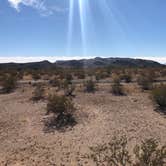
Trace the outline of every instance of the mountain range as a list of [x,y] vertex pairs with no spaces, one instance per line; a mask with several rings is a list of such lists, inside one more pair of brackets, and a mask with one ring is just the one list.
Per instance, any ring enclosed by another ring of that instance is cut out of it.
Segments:
[[56,67],[67,68],[90,68],[105,67],[109,67],[107,66],[114,67],[159,67],[166,66],[151,60],[136,59],[128,58],[105,58],[95,57],[97,58],[90,59],[72,60],[67,60],[57,61],[53,63],[50,62],[46,60],[44,61],[39,62],[21,63],[0,63],[0,69],[8,68],[9,69],[43,69]]

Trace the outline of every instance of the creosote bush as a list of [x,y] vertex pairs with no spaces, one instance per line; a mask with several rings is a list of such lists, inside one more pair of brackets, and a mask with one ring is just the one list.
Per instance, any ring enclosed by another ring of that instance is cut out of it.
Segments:
[[88,154],[88,158],[92,159],[96,164],[98,166],[100,166],[104,164],[112,166],[123,166],[130,165],[131,163],[131,158],[127,149],[127,138],[125,136],[119,139],[118,140],[115,136],[113,139],[114,140],[110,142],[102,145],[99,145],[95,147],[90,147],[90,149],[92,153],[89,156]]
[[121,74],[121,79],[125,81],[126,83],[130,83],[132,81],[132,77],[131,74],[123,74],[122,76]]
[[96,88],[95,82],[93,80],[89,80],[84,83],[85,88],[85,92],[91,93],[95,92]]
[[47,110],[47,114],[52,113],[53,113],[53,116],[51,120],[47,123],[46,122],[47,127],[59,129],[61,129],[68,126],[72,126],[77,123],[76,122],[74,115],[75,109],[71,99],[70,99],[65,96],[63,96],[53,95],[48,98]]
[[34,80],[38,80],[42,78],[41,77],[39,73],[37,72],[39,71],[33,71],[32,73],[32,77]]
[[17,80],[15,76],[8,74],[10,75],[5,75],[3,78],[2,82],[1,83],[3,88],[3,92],[6,93],[10,93],[11,92],[16,88]]
[[166,108],[166,85],[162,84],[160,85],[155,87],[152,91],[152,95],[153,99],[159,107],[164,108]]
[[148,90],[152,89],[152,85],[153,81],[149,76],[145,75],[141,74],[143,75],[139,75],[137,79],[138,86],[139,84],[141,88],[143,90]]
[[72,84],[67,84],[64,88],[64,90],[65,96],[69,96],[74,97],[76,95],[73,94],[75,89],[75,86]]
[[34,101],[38,101],[44,99],[44,89],[42,85],[40,84],[39,84],[35,87],[35,91],[34,89],[32,100]]
[[136,160],[136,163],[134,163],[134,166],[165,166],[166,162],[166,145],[161,147],[159,147],[159,142],[156,140],[152,138],[150,139],[146,139],[145,142],[144,140],[140,146],[138,145],[135,146],[134,151],[135,156]]
[[159,144],[157,140],[150,138],[152,139],[147,139],[143,141],[141,145],[136,145],[134,149],[133,148],[133,153],[135,157],[135,161],[133,161],[127,147],[128,147],[127,140],[126,136],[119,137],[121,138],[114,137],[114,139],[108,143],[102,144],[104,145],[99,145],[95,147],[90,147],[91,153],[86,156],[87,158],[92,159],[97,166],[105,165],[108,166],[128,166],[126,165],[135,166],[165,166],[166,162],[166,146],[163,146],[159,147]]
[[111,86],[111,92],[115,95],[124,95],[123,87],[122,86],[120,82],[120,78],[117,76],[116,75],[113,79],[113,84]]
[[49,81],[50,85],[54,86],[52,87],[58,87],[59,89],[61,85],[61,81],[57,78],[56,77],[54,78]]

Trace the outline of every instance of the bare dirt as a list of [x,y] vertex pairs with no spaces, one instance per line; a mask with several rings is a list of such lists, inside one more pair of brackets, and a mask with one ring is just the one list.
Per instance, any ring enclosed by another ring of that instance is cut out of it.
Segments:
[[82,166],[93,166],[94,164],[92,161],[84,158],[85,154],[89,153],[89,147],[101,143],[108,142],[115,135],[126,134],[129,142],[129,148],[132,149],[137,144],[146,138],[151,138],[151,137],[159,139],[162,144],[166,142],[166,118],[162,115],[154,111],[154,107],[148,93],[137,90],[134,85],[129,85],[132,87],[127,89],[128,95],[124,96],[113,96],[108,89],[101,86],[99,86],[99,90],[94,94],[83,93],[78,91],[74,100],[75,105],[77,109],[77,118],[78,124],[72,128],[68,128],[66,132],[55,131],[54,133],[47,133],[43,131],[44,125],[43,121],[47,118],[46,114],[46,101],[42,101],[34,104],[30,99],[32,95],[32,87],[21,88],[10,94],[1,94],[0,97],[0,165],[3,166]]

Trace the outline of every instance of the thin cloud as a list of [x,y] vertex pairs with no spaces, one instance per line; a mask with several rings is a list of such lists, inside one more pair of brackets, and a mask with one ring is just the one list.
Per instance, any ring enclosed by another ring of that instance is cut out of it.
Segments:
[[62,8],[58,6],[47,6],[45,2],[46,1],[40,0],[8,0],[8,3],[9,1],[11,7],[12,7],[18,12],[20,12],[20,6],[23,5],[29,7],[31,7],[37,10],[42,16],[46,16],[54,14],[56,12],[64,12],[68,9],[64,8]]
[[140,57],[135,57],[135,58],[148,60],[152,60],[158,62],[162,64],[166,64],[166,57],[158,57],[152,56],[154,57],[146,56],[148,57],[142,56],[138,56]]

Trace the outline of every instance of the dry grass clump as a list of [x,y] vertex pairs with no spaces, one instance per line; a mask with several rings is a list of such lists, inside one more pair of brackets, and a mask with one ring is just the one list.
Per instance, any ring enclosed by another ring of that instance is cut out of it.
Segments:
[[135,161],[133,161],[127,147],[128,145],[127,139],[126,136],[123,136],[119,138],[114,137],[113,140],[108,143],[94,147],[90,147],[91,153],[91,154],[87,156],[89,158],[93,160],[97,166],[105,165],[112,166],[124,166],[128,165],[133,166],[164,166],[166,163],[166,146],[159,147],[159,144],[157,140],[153,139],[147,139],[140,144],[142,145],[136,145],[133,151],[135,157]]

